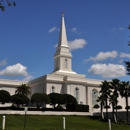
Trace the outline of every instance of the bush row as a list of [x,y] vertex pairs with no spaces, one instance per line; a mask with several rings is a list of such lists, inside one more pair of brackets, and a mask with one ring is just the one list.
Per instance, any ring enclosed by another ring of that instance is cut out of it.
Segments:
[[[54,108],[56,109],[52,108],[38,108],[40,109],[34,108],[28,108],[28,111],[71,111],[75,112],[73,111],[78,112],[89,112],[89,105],[85,105],[77,104],[78,105],[71,104],[67,104],[66,107],[66,109],[64,109],[60,107]],[[24,108],[10,107],[0,107],[0,110],[17,110],[24,111]]]

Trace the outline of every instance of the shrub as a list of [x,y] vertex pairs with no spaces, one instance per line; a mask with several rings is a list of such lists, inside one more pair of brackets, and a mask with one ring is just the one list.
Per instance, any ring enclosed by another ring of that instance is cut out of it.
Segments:
[[87,105],[77,104],[76,107],[75,111],[80,112],[89,112],[89,105]]
[[47,94],[43,93],[34,93],[31,98],[31,101],[32,103],[37,105],[37,109],[39,109],[41,106],[50,102],[50,100]]
[[119,105],[114,108],[116,109],[122,109],[122,106]]
[[126,106],[125,109],[130,109],[130,106]]
[[29,101],[29,98],[26,96],[22,94],[15,94],[11,96],[11,102],[17,105],[18,109],[20,106],[20,105],[24,106],[22,105],[28,105]]
[[4,104],[10,102],[10,93],[8,91],[4,90],[0,90],[0,100],[1,104]]
[[74,104],[66,104],[66,110],[69,111],[75,111],[76,105]]
[[97,109],[101,107],[97,104],[96,105],[95,104],[93,108]]

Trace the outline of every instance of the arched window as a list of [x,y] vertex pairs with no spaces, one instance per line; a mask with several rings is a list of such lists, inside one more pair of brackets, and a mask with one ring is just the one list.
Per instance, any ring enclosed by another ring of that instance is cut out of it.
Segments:
[[55,92],[55,88],[56,87],[52,86],[51,91],[53,94]]
[[97,103],[98,95],[98,91],[95,89],[93,89],[92,92],[92,104],[93,106],[99,103]]
[[79,88],[77,86],[75,89],[76,99],[78,103],[79,100]]
[[69,60],[65,59],[65,69],[69,68],[68,67],[68,61]]

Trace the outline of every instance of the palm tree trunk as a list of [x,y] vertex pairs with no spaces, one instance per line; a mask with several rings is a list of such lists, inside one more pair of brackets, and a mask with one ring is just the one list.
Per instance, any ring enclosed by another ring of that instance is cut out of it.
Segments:
[[116,102],[116,107],[115,118],[115,123],[117,123],[117,104]]
[[101,101],[101,115],[102,119],[104,119],[103,110],[103,103]]
[[127,106],[126,110],[127,120],[127,125],[129,122],[129,117],[128,104],[128,96],[127,93],[125,99],[126,97],[126,108]]
[[114,123],[115,121],[115,120],[114,113],[115,115],[114,110],[114,104],[112,102],[112,113]]
[[115,111],[114,104],[112,103],[113,115],[113,120],[116,124],[117,122]]
[[[116,112],[115,117],[116,115],[116,121],[117,119],[117,102],[116,105]],[[116,122],[117,124],[117,121]]]
[[106,101],[106,119],[108,119],[108,112],[107,103],[107,99]]

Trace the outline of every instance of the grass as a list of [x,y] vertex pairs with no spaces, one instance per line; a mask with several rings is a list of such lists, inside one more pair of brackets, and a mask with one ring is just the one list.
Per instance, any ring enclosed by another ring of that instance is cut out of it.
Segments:
[[[66,130],[109,130],[108,126],[108,122],[101,122],[98,120],[92,119],[86,116],[50,116],[40,115],[42,116],[34,115],[27,115],[26,120],[26,128],[24,129],[24,124],[25,116],[17,115],[6,115],[6,128],[5,130],[63,130],[62,121],[63,123],[63,117],[65,117],[66,121]],[[130,126],[124,125],[118,125],[112,124],[112,130],[129,130],[130,128]],[[3,122],[2,121],[2,115],[0,115],[0,122]],[[1,127],[0,125],[0,130],[3,129]],[[1,126],[1,123],[0,124]]]

